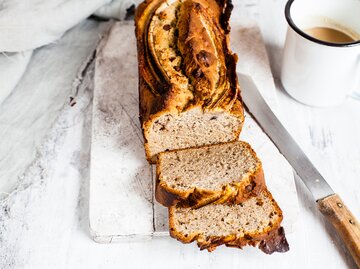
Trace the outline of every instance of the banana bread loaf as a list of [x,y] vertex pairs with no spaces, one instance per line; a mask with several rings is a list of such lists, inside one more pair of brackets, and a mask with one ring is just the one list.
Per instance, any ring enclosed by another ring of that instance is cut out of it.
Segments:
[[229,50],[229,18],[232,7],[230,1],[202,0],[146,0],[137,8],[135,17],[139,70],[140,121],[142,126],[145,142],[145,150],[148,161],[154,163],[158,153],[170,150],[201,146],[237,140],[242,127],[244,118],[236,72],[236,65],[237,57]]
[[283,217],[282,212],[269,191],[265,190],[257,197],[253,197],[243,203],[237,204],[209,204],[197,209],[185,206],[180,203],[169,208],[169,219],[170,235],[175,238],[184,243],[188,243],[196,241],[201,250],[206,249],[210,251],[214,250],[217,246],[224,244],[231,247],[237,247],[241,248],[246,245],[257,246],[264,252],[268,254],[275,252],[285,252],[289,250],[289,246],[287,242],[283,228],[280,226]]
[[223,203],[227,201],[237,203],[244,201],[252,196],[257,196],[265,188],[265,184],[261,162],[249,144],[241,141],[237,141],[202,147],[178,150],[160,153],[158,157],[157,166],[156,200],[165,206],[170,206],[182,201],[193,207],[199,207],[212,202]]

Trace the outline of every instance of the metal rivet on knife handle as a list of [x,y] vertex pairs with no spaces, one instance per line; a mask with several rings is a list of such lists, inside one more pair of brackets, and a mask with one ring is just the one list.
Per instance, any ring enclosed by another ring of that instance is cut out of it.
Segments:
[[349,251],[358,267],[360,268],[360,227],[359,223],[354,216],[341,199],[336,193],[325,198],[318,200],[319,209],[325,217],[333,226],[342,239],[342,240]]

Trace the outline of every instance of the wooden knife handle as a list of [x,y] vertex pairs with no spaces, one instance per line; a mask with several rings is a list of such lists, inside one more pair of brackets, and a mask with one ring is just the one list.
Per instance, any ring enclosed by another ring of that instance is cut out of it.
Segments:
[[320,211],[333,226],[339,234],[358,267],[360,269],[360,224],[355,217],[343,202],[337,194],[332,195],[317,201]]

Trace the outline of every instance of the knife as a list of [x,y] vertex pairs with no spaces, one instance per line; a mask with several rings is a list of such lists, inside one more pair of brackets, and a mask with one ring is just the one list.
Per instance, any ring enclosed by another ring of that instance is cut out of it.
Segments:
[[259,92],[251,77],[238,73],[239,82],[241,86],[241,95],[246,106],[255,119],[281,153],[287,160],[312,194],[317,204],[320,211],[336,230],[343,241],[358,267],[360,269],[360,224],[338,195],[334,192],[330,186],[304,153],[298,145],[271,110]]

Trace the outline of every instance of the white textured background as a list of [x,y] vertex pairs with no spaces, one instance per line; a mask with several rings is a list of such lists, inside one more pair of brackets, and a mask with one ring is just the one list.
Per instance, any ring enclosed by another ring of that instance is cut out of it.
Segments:
[[[245,253],[235,249],[222,248],[213,253],[199,252],[195,245],[182,245],[171,239],[155,239],[151,241],[102,245],[94,243],[88,235],[88,178],[90,111],[91,94],[85,86],[79,89],[79,97],[74,107],[68,106],[69,96],[74,89],[72,85],[82,62],[86,59],[95,45],[98,35],[105,26],[100,22],[87,21],[66,34],[60,41],[35,51],[24,76],[14,92],[0,107],[0,182],[4,198],[0,203],[0,268],[218,268],[356,268],[332,230],[322,221],[311,198],[301,183],[297,184],[301,209],[297,232],[289,237],[291,251],[285,255],[278,254],[240,263],[239,256],[257,250],[248,248]],[[344,105],[329,109],[316,109],[303,106],[290,99],[280,86],[277,91],[284,123],[319,169],[356,215],[360,217],[360,184],[358,178],[360,171],[360,103],[350,99]],[[274,75],[278,78],[281,62],[281,49],[285,35],[286,25],[283,14],[284,0],[241,0],[235,2],[234,18],[244,15],[257,19],[262,30],[269,54]],[[55,64],[49,64],[49,58],[57,59]]]

